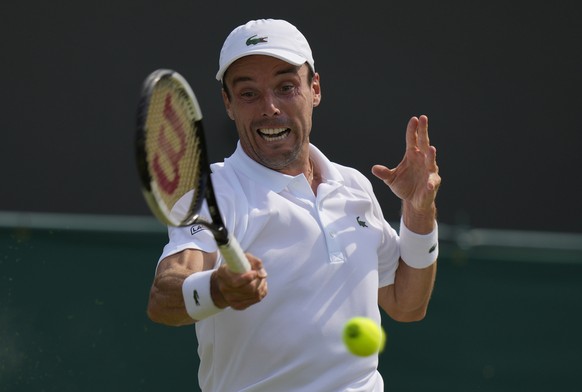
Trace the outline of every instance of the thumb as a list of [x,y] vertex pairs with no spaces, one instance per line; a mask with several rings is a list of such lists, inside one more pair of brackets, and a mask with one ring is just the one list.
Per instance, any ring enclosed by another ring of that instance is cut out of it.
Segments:
[[373,175],[382,180],[387,184],[391,183],[394,177],[394,170],[392,170],[382,165],[374,165],[371,170]]

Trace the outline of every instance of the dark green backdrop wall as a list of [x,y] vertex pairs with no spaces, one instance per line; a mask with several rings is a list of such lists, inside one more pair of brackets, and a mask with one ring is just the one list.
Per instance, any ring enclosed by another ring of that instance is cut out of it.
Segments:
[[375,162],[395,166],[403,156],[405,124],[411,115],[429,115],[431,140],[437,148],[443,183],[439,195],[439,216],[443,222],[477,227],[582,232],[581,187],[572,185],[580,179],[582,83],[582,2],[575,0],[444,0],[361,0],[340,5],[324,1],[298,0],[293,2],[160,0],[2,1],[0,72],[3,76],[0,92],[1,131],[0,162],[4,184],[0,193],[0,210],[105,214],[148,214],[139,192],[133,155],[132,134],[140,84],[147,74],[159,67],[175,68],[190,81],[203,107],[212,160],[220,160],[233,151],[237,135],[223,108],[218,83],[214,80],[221,44],[232,28],[251,19],[269,17],[289,19],[309,37],[322,83],[322,104],[316,109],[312,139],[330,158],[365,172],[378,189],[387,218],[397,220],[399,202],[369,172]]

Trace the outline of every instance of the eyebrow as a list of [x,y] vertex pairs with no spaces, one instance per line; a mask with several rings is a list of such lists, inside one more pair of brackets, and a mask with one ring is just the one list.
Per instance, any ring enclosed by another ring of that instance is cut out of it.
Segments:
[[[286,74],[298,74],[300,67],[301,66],[297,66],[291,65],[290,66],[280,70],[275,73],[275,76],[278,76]],[[246,81],[250,81],[254,80],[251,77],[247,76],[241,76],[234,79],[233,79],[232,84],[233,88],[237,83],[245,82]]]

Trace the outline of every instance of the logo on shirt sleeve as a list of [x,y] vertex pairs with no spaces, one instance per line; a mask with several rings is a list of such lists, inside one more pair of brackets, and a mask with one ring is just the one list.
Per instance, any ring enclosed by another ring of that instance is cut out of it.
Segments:
[[201,231],[205,229],[206,228],[202,225],[192,225],[190,229],[190,234],[193,235],[194,235]]

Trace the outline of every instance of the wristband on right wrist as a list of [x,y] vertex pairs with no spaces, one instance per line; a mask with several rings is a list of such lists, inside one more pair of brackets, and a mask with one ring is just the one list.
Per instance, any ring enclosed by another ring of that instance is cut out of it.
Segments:
[[211,294],[211,277],[214,270],[208,270],[206,271],[196,272],[186,278],[182,285],[182,292],[187,313],[194,320],[199,321],[218,313],[223,310],[214,304]]

